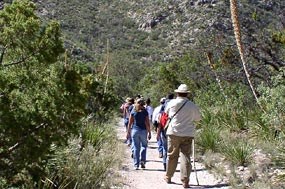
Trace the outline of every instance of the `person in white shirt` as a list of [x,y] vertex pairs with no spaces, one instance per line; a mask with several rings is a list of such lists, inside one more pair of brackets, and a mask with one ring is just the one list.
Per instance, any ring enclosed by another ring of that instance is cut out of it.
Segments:
[[[164,106],[166,98],[164,98],[164,97],[160,99],[160,105],[155,108],[153,112],[152,122],[154,127],[155,127],[155,131],[157,131],[158,126],[159,122],[159,116],[164,110]],[[159,158],[162,158],[163,156],[163,146],[162,141],[160,137],[158,137],[157,140],[158,150],[159,154]]]
[[182,182],[184,188],[189,188],[189,180],[192,167],[190,158],[191,154],[191,150],[192,142],[195,136],[195,127],[194,122],[201,120],[201,114],[198,107],[194,103],[190,101],[187,97],[190,92],[186,84],[182,84],[174,91],[177,94],[177,98],[170,101],[167,105],[165,111],[171,119],[169,126],[166,133],[168,140],[167,144],[168,148],[167,152],[168,158],[166,172],[164,179],[167,183],[171,183],[171,179],[175,172],[178,163],[179,153],[181,158],[180,167],[180,178]]
[[145,107],[148,113],[149,117],[150,124],[151,122],[152,124],[153,111],[154,111],[152,106],[151,105],[150,106],[151,102],[150,98],[147,98],[145,103],[146,103]]

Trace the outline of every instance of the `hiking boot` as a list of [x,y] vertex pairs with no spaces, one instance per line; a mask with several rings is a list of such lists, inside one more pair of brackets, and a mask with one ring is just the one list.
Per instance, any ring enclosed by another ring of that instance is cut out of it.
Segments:
[[184,178],[182,181],[182,184],[184,188],[189,188],[189,179],[188,178]]
[[145,169],[145,163],[143,162],[141,162],[141,168],[144,169]]
[[166,176],[165,175],[164,179],[166,183],[170,184],[171,182],[171,178]]
[[185,183],[184,181],[183,186],[183,188],[189,188],[189,183]]
[[163,158],[163,153],[159,153],[159,158]]

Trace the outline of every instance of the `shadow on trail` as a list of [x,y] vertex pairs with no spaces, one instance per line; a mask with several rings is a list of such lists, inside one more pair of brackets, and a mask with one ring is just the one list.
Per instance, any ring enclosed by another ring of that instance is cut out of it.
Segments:
[[[190,188],[201,189],[205,189],[210,188],[208,189],[213,188],[220,188],[227,187],[230,185],[228,184],[222,184],[208,185],[198,185],[190,184]],[[181,183],[171,182],[170,185],[172,184],[175,185],[179,185],[183,186],[182,185]]]
[[194,185],[190,184],[190,186],[195,188],[196,189],[201,189],[214,188],[218,188],[227,187],[230,185],[228,184],[223,184],[225,183],[221,184],[209,185]]
[[156,171],[165,172],[163,168],[159,169],[150,169],[147,168],[143,169],[140,170],[144,171],[150,171],[151,172]]
[[162,160],[146,160],[146,162],[153,162],[162,163]]
[[159,147],[155,146],[148,146],[149,149],[157,149]]
[[[208,169],[202,168],[198,169],[196,169],[196,172],[202,171],[206,171]],[[194,168],[193,170],[192,168],[191,172],[195,172]]]

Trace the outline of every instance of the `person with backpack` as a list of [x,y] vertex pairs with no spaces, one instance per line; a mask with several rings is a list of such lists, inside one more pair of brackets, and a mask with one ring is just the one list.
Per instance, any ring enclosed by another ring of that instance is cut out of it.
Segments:
[[[164,110],[164,106],[166,98],[164,97],[160,99],[160,105],[156,107],[155,108],[153,112],[152,122],[155,130],[157,133],[158,134],[159,119],[160,115]],[[163,158],[163,145],[160,137],[157,137],[157,142],[158,148],[159,158]]]
[[177,98],[172,100],[168,103],[166,107],[165,112],[168,116],[170,118],[168,127],[166,133],[168,141],[167,143],[168,147],[167,153],[168,155],[168,160],[166,169],[166,173],[164,179],[167,183],[171,183],[171,179],[175,172],[178,163],[179,153],[180,155],[180,178],[182,182],[184,188],[189,188],[189,181],[191,170],[192,169],[190,155],[191,157],[191,148],[193,140],[195,136],[195,126],[194,122],[201,120],[201,114],[198,107],[194,103],[190,101],[187,97],[190,92],[186,84],[182,84],[174,91],[177,95]]
[[[161,143],[162,147],[162,153],[163,163],[164,171],[166,171],[167,163],[167,136],[165,131],[161,124],[161,121],[159,121],[157,131],[157,141],[158,139]],[[160,113],[160,118],[158,119],[160,119],[164,112],[163,110],[161,114]]]
[[139,170],[139,165],[141,165],[141,168],[145,169],[146,160],[147,146],[148,142],[147,139],[150,140],[151,138],[151,133],[148,114],[144,106],[145,102],[143,98],[139,98],[136,102],[132,111],[131,112],[128,125],[127,138],[131,137],[132,141],[132,149],[134,165],[135,170]]
[[167,106],[168,102],[170,102],[173,98],[174,100],[174,93],[169,93],[166,98],[165,102],[164,106],[165,104],[165,108]]

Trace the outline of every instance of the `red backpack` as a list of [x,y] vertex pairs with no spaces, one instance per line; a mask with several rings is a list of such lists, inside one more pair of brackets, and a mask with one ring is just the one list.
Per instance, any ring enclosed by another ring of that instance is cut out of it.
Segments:
[[165,127],[167,122],[169,118],[168,114],[164,112],[162,112],[159,119],[160,124],[163,129]]
[[161,126],[164,130],[166,130],[171,120],[183,107],[188,101],[187,99],[182,105],[175,113],[171,118],[169,117],[167,113],[163,112],[161,114],[159,119]]

